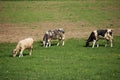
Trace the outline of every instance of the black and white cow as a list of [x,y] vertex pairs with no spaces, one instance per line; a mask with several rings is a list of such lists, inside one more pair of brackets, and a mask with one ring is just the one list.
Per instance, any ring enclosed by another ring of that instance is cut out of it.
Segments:
[[62,46],[64,46],[65,32],[63,28],[58,28],[60,29],[51,30],[47,31],[44,35],[43,40],[43,45],[44,47],[51,46],[51,40],[58,40],[57,46],[59,46],[61,40],[62,42]]
[[[105,44],[105,48],[110,41],[110,46],[113,47],[113,42],[112,44],[113,38],[113,30],[111,29],[107,29],[105,30],[94,30],[90,35],[87,41],[86,42],[86,47],[88,47],[90,42],[93,42],[92,47],[93,49],[94,47],[96,42],[100,39],[104,39],[108,42]],[[97,44],[97,47],[99,47],[99,44]]]

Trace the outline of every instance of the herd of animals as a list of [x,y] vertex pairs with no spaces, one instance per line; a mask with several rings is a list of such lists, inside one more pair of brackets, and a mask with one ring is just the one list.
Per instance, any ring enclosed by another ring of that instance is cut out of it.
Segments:
[[[100,39],[105,39],[106,41],[105,48],[110,42],[110,47],[113,47],[113,42],[112,44],[113,38],[113,30],[111,29],[107,29],[103,30],[96,30],[92,31],[89,37],[86,42],[86,45],[84,46],[88,47],[90,46],[90,42],[92,42],[92,48],[96,47],[95,46],[96,43],[98,48],[99,46],[100,45],[96,42]],[[57,28],[59,29],[50,30],[46,31],[43,37],[43,47],[47,47],[46,48],[49,46],[50,48],[51,44],[51,40],[55,39],[53,40],[58,40],[57,46],[61,45],[60,44],[60,42],[62,42],[62,46],[64,46],[65,34],[65,32],[63,28]],[[15,57],[16,57],[16,56],[19,52],[19,57],[22,57],[23,56],[23,52],[25,49],[29,49],[30,53],[29,51],[29,55],[32,55],[33,43],[34,42],[33,38],[27,38],[23,40],[21,40],[19,41],[16,47],[13,51],[12,56]]]

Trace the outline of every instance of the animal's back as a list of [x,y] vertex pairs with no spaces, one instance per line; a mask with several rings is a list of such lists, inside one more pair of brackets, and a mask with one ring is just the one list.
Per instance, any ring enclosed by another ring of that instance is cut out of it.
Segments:
[[106,30],[97,30],[98,36],[103,36],[104,37],[106,32],[108,31]]
[[34,38],[26,38],[26,39],[19,41],[19,45],[23,46],[24,44],[24,47],[31,47],[31,45],[32,45],[34,40],[32,39]]

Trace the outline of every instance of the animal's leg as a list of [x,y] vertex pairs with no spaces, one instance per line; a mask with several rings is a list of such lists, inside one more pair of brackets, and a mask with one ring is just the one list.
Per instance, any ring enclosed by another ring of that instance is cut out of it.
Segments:
[[51,41],[49,41],[48,45],[49,43],[49,48],[51,45]]
[[64,46],[64,41],[63,39],[62,46]]
[[29,54],[31,57],[32,53],[33,47],[31,47],[30,50]]
[[105,47],[107,47],[107,43],[106,42]]
[[105,48],[106,46],[107,48],[108,43],[109,45],[109,40],[106,40]]
[[51,43],[48,43],[49,48],[51,45]]
[[47,48],[49,46],[50,48],[50,42],[47,42],[45,47]]
[[65,41],[64,43],[65,37],[65,35],[63,35],[62,38],[62,46],[64,46],[64,45]]
[[49,39],[48,38],[47,45],[48,46],[50,47],[51,45],[51,40]]
[[111,47],[113,47],[113,44],[111,39],[110,42]]
[[58,39],[57,47],[58,46],[59,46],[60,43],[60,39]]
[[99,47],[99,44],[97,42],[97,47]]
[[96,41],[97,47],[99,47],[99,45],[98,41]]
[[96,41],[95,39],[93,42],[92,48],[94,48]]
[[43,41],[43,47],[45,47],[45,41]]
[[57,45],[58,47],[60,43],[58,41]]
[[22,54],[24,50],[25,49],[21,49],[19,56],[19,57],[23,57],[23,54]]
[[49,43],[47,42],[45,46],[47,48]]

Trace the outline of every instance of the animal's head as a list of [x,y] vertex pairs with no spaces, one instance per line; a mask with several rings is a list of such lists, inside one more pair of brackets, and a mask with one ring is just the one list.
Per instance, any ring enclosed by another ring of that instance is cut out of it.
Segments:
[[112,29],[108,29],[107,33],[112,36],[112,34],[113,30]]
[[85,47],[88,47],[89,46],[89,42],[87,40],[86,43]]
[[59,28],[58,31],[64,34],[65,32],[63,28]]
[[15,57],[16,57],[17,53],[17,50],[15,48],[12,53],[12,56]]
[[113,30],[112,29],[108,29],[107,32],[107,36],[112,39],[113,39]]

